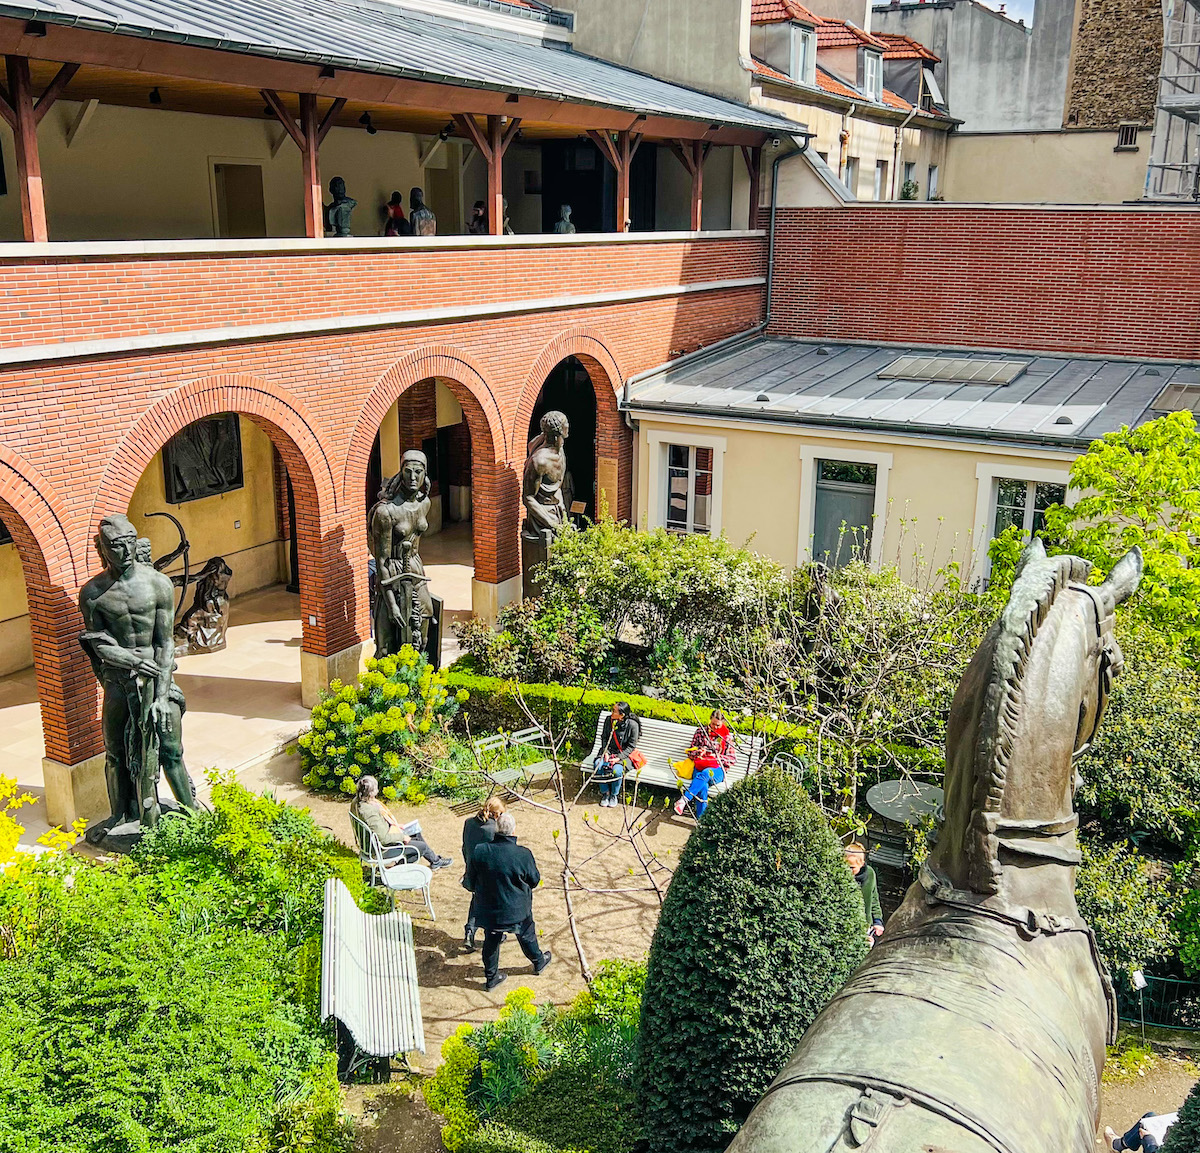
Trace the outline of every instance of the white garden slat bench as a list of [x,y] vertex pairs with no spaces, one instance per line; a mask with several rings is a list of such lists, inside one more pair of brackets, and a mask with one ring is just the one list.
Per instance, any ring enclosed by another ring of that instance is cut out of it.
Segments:
[[[637,747],[647,758],[646,765],[635,775],[633,801],[636,805],[638,787],[643,784],[678,790],[678,779],[671,763],[684,758],[697,726],[649,718],[639,718],[640,736]],[[734,766],[728,771],[724,782],[713,786],[712,792],[720,792],[761,764],[764,753],[764,737],[760,734],[751,737],[734,733],[736,756]],[[581,764],[584,774],[584,789],[594,776],[593,762],[600,753],[603,729],[608,713],[602,712],[599,718],[593,747]]]
[[339,1075],[346,1079],[368,1062],[381,1060],[387,1064],[395,1054],[426,1053],[411,919],[407,913],[395,909],[379,916],[360,911],[350,891],[339,878],[330,878],[325,883],[321,986],[321,1021],[334,1017],[339,1023]]

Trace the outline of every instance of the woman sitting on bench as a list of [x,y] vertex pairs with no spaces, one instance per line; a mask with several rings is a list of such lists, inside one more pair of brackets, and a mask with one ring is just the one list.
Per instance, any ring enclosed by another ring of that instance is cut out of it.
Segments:
[[640,727],[627,702],[619,701],[614,704],[610,716],[605,719],[601,737],[600,753],[593,762],[594,780],[601,794],[600,807],[617,807],[621,788],[621,780],[630,762],[630,754],[635,750],[640,734]]
[[727,771],[733,767],[736,757],[733,738],[724,714],[719,710],[713,710],[707,725],[696,729],[685,760],[674,763],[681,783],[681,796],[673,808],[677,814],[683,814],[689,801],[695,802],[697,818],[702,817],[707,807],[709,790],[712,785],[723,782]]

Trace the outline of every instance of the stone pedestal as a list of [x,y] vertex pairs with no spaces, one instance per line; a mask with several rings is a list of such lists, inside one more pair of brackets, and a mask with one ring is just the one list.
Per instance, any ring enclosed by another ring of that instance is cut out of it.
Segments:
[[524,599],[541,596],[541,586],[534,576],[535,568],[547,560],[552,536],[547,530],[539,531],[535,537],[523,529],[520,537],[522,557],[522,583]]
[[499,582],[493,583],[472,579],[472,613],[490,624],[495,624],[501,608],[510,603],[520,600],[522,593],[522,578],[519,574]]
[[301,650],[301,698],[303,706],[310,708],[318,703],[321,691],[327,687],[332,679],[339,679],[344,684],[353,683],[362,667],[362,643],[357,643],[336,654],[324,657]]
[[42,765],[48,823],[68,828],[75,820],[103,817],[110,812],[104,768],[105,756],[101,753],[73,765],[67,765],[49,758],[43,758]]

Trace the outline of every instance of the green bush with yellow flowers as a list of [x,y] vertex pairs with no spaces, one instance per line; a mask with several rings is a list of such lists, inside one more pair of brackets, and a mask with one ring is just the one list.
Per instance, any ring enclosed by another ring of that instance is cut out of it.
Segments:
[[310,728],[297,737],[305,783],[312,789],[353,794],[359,778],[366,774],[376,776],[386,797],[417,802],[423,800],[432,767],[458,758],[457,742],[448,736],[449,725],[468,695],[466,691],[448,688],[445,672],[435,671],[426,658],[407,645],[397,655],[369,660],[353,685],[334,680],[313,709]]

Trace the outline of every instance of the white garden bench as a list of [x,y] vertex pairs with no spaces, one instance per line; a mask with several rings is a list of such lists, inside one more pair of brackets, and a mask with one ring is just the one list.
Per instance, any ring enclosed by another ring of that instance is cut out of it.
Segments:
[[334,1017],[339,1023],[339,1075],[345,1079],[370,1061],[381,1061],[385,1077],[394,1054],[426,1053],[411,919],[407,913],[396,909],[381,915],[364,914],[341,879],[331,877],[325,883],[321,986],[321,1021]]
[[[634,775],[633,804],[637,803],[637,790],[642,784],[677,790],[680,782],[671,763],[684,758],[697,726],[649,718],[638,718],[640,733],[637,748],[646,756],[646,765]],[[724,782],[714,785],[710,791],[714,793],[722,791],[734,782],[741,779],[762,763],[765,742],[761,733],[752,737],[734,733],[733,737],[736,755],[733,767],[727,771]],[[600,755],[603,730],[608,714],[601,712],[593,746],[581,765],[584,775],[584,789],[593,780],[594,774],[593,761]]]

